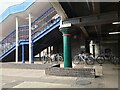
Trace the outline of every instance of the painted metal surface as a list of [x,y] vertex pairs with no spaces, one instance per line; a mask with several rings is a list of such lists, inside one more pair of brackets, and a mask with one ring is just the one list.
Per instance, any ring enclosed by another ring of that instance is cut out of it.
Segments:
[[[43,25],[45,26],[42,26],[42,28],[37,27],[37,28],[34,29],[39,33],[35,34],[33,33],[35,32],[31,31],[32,36],[31,34],[32,38],[31,36],[32,39],[31,39],[33,43],[34,43],[48,33],[60,25],[60,17],[59,17],[54,20],[55,21],[51,23],[52,18],[51,20],[51,18],[55,15],[56,15],[56,13],[53,8],[50,8],[45,14],[44,12],[44,16],[43,14],[41,18],[41,16],[33,22],[31,22],[31,27],[37,23],[40,24],[38,23],[42,23],[42,19],[44,21],[45,19],[49,17],[50,18],[46,21],[48,22],[44,22],[47,23]],[[19,47],[20,45],[29,44],[28,40],[30,38],[28,37],[29,31],[29,26],[27,25],[23,25],[25,26],[20,26],[18,27],[19,35],[19,39],[18,37],[19,41]],[[10,44],[11,47],[5,50],[4,49],[4,53],[3,51],[1,55],[0,53],[0,58],[3,58],[9,54],[6,53],[9,53],[11,49],[15,44],[15,39],[16,35],[15,34],[15,30],[6,37],[1,41],[0,42],[3,46],[3,43],[8,43],[12,42],[14,44]],[[30,52],[33,53],[33,51]],[[33,62],[32,60],[31,62]]]
[[25,56],[24,44],[22,46],[22,63],[25,63],[25,59],[24,56],[25,58],[24,54]]
[[18,63],[18,51],[19,53],[18,49],[19,45],[18,38],[18,17],[16,17],[16,63]]
[[31,34],[32,36],[32,32],[31,29],[32,31],[31,27],[32,29],[31,21],[31,14],[29,14],[29,64],[34,63],[33,58],[33,48],[32,37]]
[[[8,7],[0,16],[0,23],[4,21],[9,15],[13,14],[27,10],[36,0],[26,0],[26,1],[20,4]],[[21,7],[22,7],[22,8],[21,9]]]
[[72,68],[72,64],[71,51],[71,41],[70,37],[71,39],[70,35],[71,37],[70,32],[70,28],[61,28],[60,30],[63,34],[63,47],[64,51],[63,49],[64,53],[64,68]]

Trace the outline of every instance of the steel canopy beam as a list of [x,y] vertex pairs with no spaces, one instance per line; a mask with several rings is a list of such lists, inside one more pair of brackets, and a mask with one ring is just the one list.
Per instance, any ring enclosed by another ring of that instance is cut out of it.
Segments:
[[71,23],[72,25],[76,25],[80,27],[81,26],[92,26],[104,24],[111,23],[114,21],[118,21],[118,12],[110,12],[108,13],[103,13],[101,14],[88,16],[80,17],[75,18],[67,19],[61,23],[64,23],[62,24]]
[[[92,0],[92,2],[93,14],[100,14],[100,2],[94,2],[97,0]],[[98,35],[100,30],[101,32],[101,25],[97,25],[96,27],[95,25],[95,30]]]
[[86,31],[85,27],[81,26],[80,28],[87,38],[88,37],[89,37],[87,30]]
[[[53,0],[56,2],[50,2],[60,16],[62,20],[63,21],[67,19],[68,17],[64,10],[58,1],[59,0]],[[80,27],[81,31],[82,30],[86,37],[88,37],[89,36],[87,31],[84,27]],[[59,27],[66,25],[64,24]],[[49,0],[49,1],[50,1],[51,0]],[[67,24],[68,24],[68,23],[67,22]]]
[[49,1],[53,7],[54,7],[56,11],[60,16],[62,20],[65,20],[67,17],[68,19],[68,17],[65,12],[64,10],[58,1],[59,0],[54,0],[54,2],[51,1],[53,0],[49,0]]

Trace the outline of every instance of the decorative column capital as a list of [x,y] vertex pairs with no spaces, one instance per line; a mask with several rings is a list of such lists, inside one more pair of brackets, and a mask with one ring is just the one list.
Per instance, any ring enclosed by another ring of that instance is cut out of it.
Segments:
[[59,26],[60,32],[62,32],[64,34],[70,34],[71,30],[70,27],[71,29],[72,24],[71,23],[67,23],[65,24],[60,24],[60,28]]
[[64,27],[66,28],[60,28],[60,32],[62,32],[64,34],[70,34],[71,33],[71,29],[67,27],[68,28]]

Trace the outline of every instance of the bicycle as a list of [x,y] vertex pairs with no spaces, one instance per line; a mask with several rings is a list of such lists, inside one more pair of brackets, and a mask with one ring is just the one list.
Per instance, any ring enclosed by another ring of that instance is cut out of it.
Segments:
[[76,64],[85,63],[89,65],[93,65],[95,61],[91,55],[83,54],[79,54],[75,56],[73,60],[73,63]]
[[115,64],[115,65],[120,64],[120,57],[116,56],[113,56],[112,59],[112,63]]
[[50,56],[52,61],[50,62],[61,63],[63,61],[63,57],[58,53],[57,54],[53,54]]
[[105,59],[104,54],[101,54],[97,56],[96,60],[99,64],[103,64],[105,61]]
[[48,56],[50,55],[45,54],[45,55],[41,57],[41,60],[43,64],[48,63],[46,62],[51,63],[52,59]]
[[50,55],[46,54],[43,54],[45,55],[41,57],[42,63],[44,64],[48,62],[49,63],[61,63],[63,61],[63,57],[59,54],[57,54],[59,53]]
[[118,64],[120,61],[119,57],[115,56],[111,53],[101,53],[101,54],[97,56],[96,60],[99,64],[103,64],[106,60],[114,64]]

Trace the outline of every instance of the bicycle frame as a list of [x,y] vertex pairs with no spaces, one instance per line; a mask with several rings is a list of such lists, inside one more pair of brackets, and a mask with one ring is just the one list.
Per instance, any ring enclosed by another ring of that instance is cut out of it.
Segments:
[[64,60],[63,59],[61,55],[59,55],[59,53],[55,54],[54,54],[49,57],[54,61],[58,61],[59,63],[60,59]]
[[94,57],[93,59],[88,53],[88,55],[85,53],[81,54],[79,54],[74,57],[74,61],[72,62],[75,64],[79,64],[82,60],[83,62],[84,63],[85,63],[89,65],[93,65],[95,60],[94,61]]
[[[87,57],[85,54],[80,54],[78,55],[82,59],[82,61],[86,62],[86,60],[85,60]],[[85,58],[85,59],[84,59]]]

